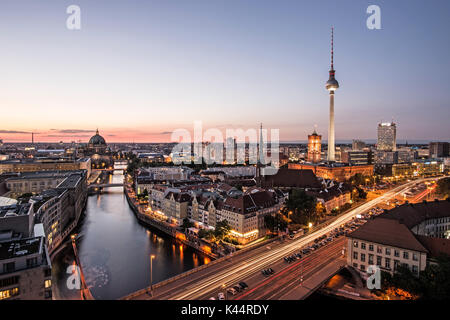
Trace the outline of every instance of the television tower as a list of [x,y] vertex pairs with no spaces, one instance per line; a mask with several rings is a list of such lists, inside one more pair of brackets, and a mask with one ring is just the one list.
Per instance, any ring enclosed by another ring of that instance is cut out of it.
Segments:
[[334,113],[334,92],[339,88],[339,84],[335,77],[335,73],[333,61],[334,53],[334,29],[332,26],[331,31],[331,68],[329,72],[329,79],[326,84],[326,88],[329,92],[330,96],[330,110],[329,119],[328,142],[328,150],[327,161],[335,161],[335,136]]

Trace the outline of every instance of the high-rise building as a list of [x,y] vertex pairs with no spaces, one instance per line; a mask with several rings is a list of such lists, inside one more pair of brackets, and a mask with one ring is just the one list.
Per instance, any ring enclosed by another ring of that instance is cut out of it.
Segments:
[[430,142],[429,145],[429,157],[431,158],[448,157],[449,155],[449,143],[447,142]]
[[321,135],[318,135],[315,130],[314,130],[313,134],[309,135],[308,136],[308,151],[307,158],[308,162],[317,163],[321,161]]
[[396,151],[396,124],[392,122],[390,123],[380,123],[378,126],[378,131],[377,150],[382,151]]
[[339,88],[339,84],[335,77],[335,73],[333,60],[334,56],[334,27],[331,30],[331,67],[329,73],[329,79],[326,84],[326,88],[329,92],[330,96],[330,108],[329,119],[328,142],[328,148],[327,161],[335,161],[335,138],[334,115],[334,92]]

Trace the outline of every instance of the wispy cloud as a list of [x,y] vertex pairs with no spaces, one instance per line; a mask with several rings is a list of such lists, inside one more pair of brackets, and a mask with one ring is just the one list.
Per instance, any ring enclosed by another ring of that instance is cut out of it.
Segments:
[[61,129],[63,130],[57,129],[50,129],[51,131],[55,131],[62,134],[71,134],[86,133],[90,133],[95,132],[95,130],[91,130],[73,129]]
[[21,131],[11,130],[0,130],[0,133],[7,134],[28,134],[32,132]]

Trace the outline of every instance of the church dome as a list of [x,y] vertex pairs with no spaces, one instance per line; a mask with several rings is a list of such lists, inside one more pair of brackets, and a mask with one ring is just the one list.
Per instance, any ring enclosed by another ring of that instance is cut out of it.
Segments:
[[106,145],[106,141],[105,140],[99,133],[98,129],[97,128],[96,134],[90,138],[89,143],[91,145]]

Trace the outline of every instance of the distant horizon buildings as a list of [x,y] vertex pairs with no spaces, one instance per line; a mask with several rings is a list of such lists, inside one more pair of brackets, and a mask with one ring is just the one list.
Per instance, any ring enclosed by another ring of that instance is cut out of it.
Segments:
[[449,148],[450,144],[447,142],[430,142],[429,145],[429,157],[432,158],[436,158],[447,157],[450,155]]

